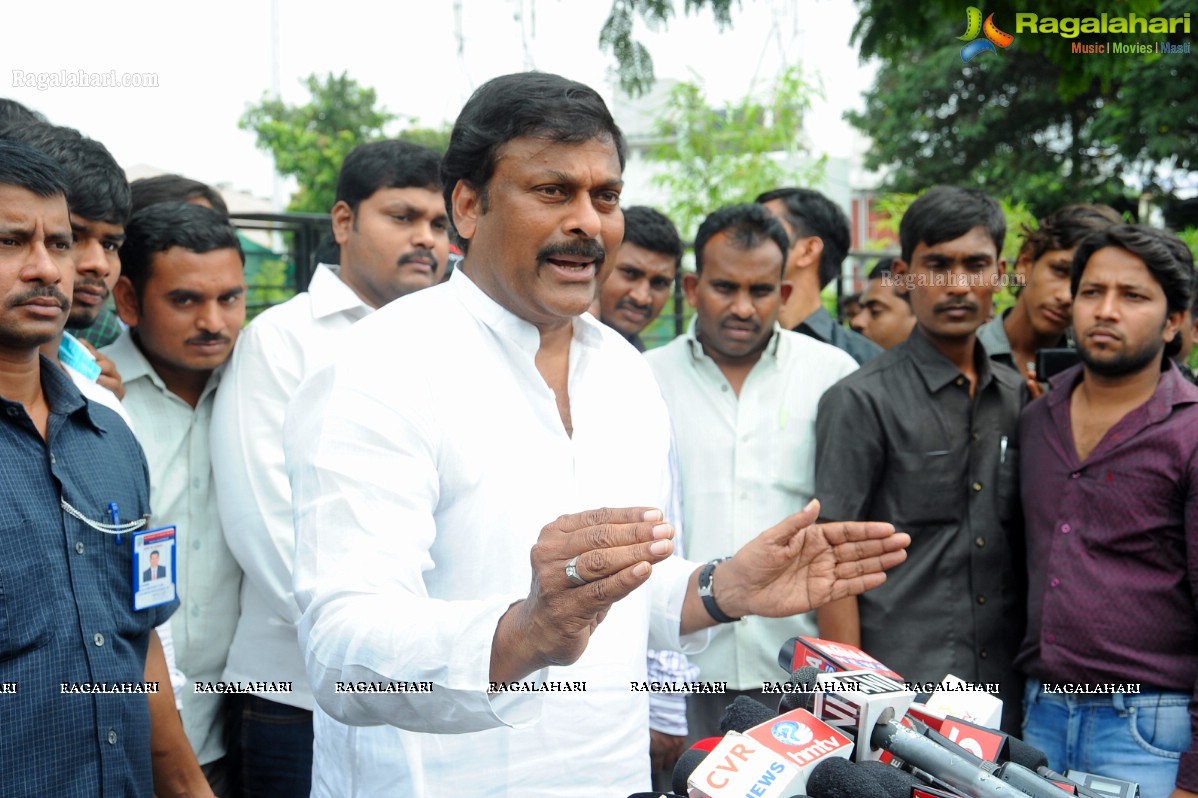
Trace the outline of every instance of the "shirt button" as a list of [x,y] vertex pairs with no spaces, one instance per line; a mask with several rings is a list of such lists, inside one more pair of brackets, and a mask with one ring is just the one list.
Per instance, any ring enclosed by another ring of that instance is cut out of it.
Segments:
[[118,742],[118,736],[115,730],[109,729],[107,736],[107,740],[109,744],[114,745]]
[[979,595],[977,598],[977,603],[980,605],[984,605],[986,602],[986,597],[983,595]]
[[972,490],[975,492],[980,492],[984,486],[979,482],[974,482],[972,485]]
[[200,608],[193,606],[191,609],[191,613],[192,617],[198,617],[200,614]]
[[750,436],[747,434],[745,434],[741,436],[741,440],[742,442],[746,442],[748,441]]
[[1054,635],[1050,633],[1045,636],[1047,641],[1051,643],[1055,642],[1055,635]]
[[19,408],[10,406],[6,410],[7,415],[14,418],[19,416],[21,414],[21,410]]
[[78,541],[76,544],[75,549],[78,554],[83,554],[85,549],[84,545],[82,541]]
[[1061,533],[1067,534],[1071,532],[1071,528],[1070,524],[1066,523],[1061,526]]
[[979,652],[979,658],[984,659],[988,658],[988,651],[984,650],[983,650]]
[[721,390],[722,392],[726,392],[729,390],[729,386],[725,384],[721,386]]
[[100,633],[96,633],[93,638],[94,644],[98,647],[104,646],[104,636]]
[[971,434],[971,439],[972,441],[976,441],[980,438],[979,437],[978,433],[974,432],[972,433]]
[[195,542],[194,540],[192,546],[194,550],[199,550],[201,547],[201,541],[197,540]]
[[975,540],[975,545],[980,548],[984,547],[986,543],[985,539],[979,536]]
[[965,384],[965,378],[963,377],[960,377],[956,378],[955,383],[957,386],[961,386]]
[[51,452],[49,456],[50,462],[52,464],[56,464],[56,459],[55,454]]
[[1075,480],[1079,478],[1081,476],[1080,472],[1073,472],[1070,476],[1070,478]]
[[1058,587],[1060,583],[1060,579],[1055,578],[1050,581],[1050,586],[1054,588]]
[[197,477],[192,479],[192,487],[195,489],[199,489],[201,486],[201,479]]

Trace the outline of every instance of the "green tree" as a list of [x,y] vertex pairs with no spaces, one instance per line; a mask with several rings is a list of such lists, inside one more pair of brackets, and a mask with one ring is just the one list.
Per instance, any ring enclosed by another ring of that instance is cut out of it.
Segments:
[[[599,41],[601,49],[612,54],[616,61],[615,72],[620,87],[631,96],[639,96],[651,87],[655,79],[652,57],[645,46],[634,38],[634,27],[638,19],[652,29],[663,29],[675,13],[675,0],[613,0],[610,12],[601,30]],[[721,31],[732,25],[731,13],[734,6],[739,7],[739,0],[684,0],[685,14],[696,13],[705,8],[710,8]]]
[[376,91],[359,85],[344,72],[337,76],[329,73],[323,79],[311,74],[304,82],[312,99],[304,105],[292,106],[266,93],[259,103],[248,108],[239,121],[239,126],[256,134],[258,147],[272,153],[278,174],[294,177],[300,186],[287,207],[293,211],[328,212],[334,203],[337,176],[345,156],[359,144],[384,137],[384,128],[397,117],[377,106]]
[[821,181],[824,170],[824,158],[812,161],[801,139],[803,119],[819,91],[806,81],[797,66],[783,72],[763,99],[748,97],[718,108],[710,106],[700,82],[677,83],[654,127],[659,143],[649,150],[649,159],[667,166],[652,182],[668,191],[669,199],[666,210],[685,237],[692,237],[702,219],[715,208],[731,203],[752,201],[758,194],[781,185],[807,185]]
[[[1144,189],[1168,197],[1195,162],[1198,145],[1198,111],[1191,99],[1198,88],[1198,62],[1185,56],[1113,56],[1072,54],[1070,40],[1051,34],[1020,33],[1009,49],[962,64],[956,36],[965,30],[964,5],[948,0],[857,0],[863,14],[854,34],[864,57],[877,56],[882,62],[864,112],[850,115],[850,121],[875,141],[865,165],[888,173],[886,189],[910,192],[939,182],[971,185],[1022,201],[1041,214],[1070,201],[1093,200],[1134,208],[1120,199]],[[1171,17],[1187,12],[1185,0],[1128,0],[1111,14]],[[1014,33],[1015,13],[1025,10],[1008,0],[986,3],[985,10]],[[1093,3],[1068,2],[1051,10],[1057,17],[1096,15]],[[1083,35],[1078,41],[1104,38]]]

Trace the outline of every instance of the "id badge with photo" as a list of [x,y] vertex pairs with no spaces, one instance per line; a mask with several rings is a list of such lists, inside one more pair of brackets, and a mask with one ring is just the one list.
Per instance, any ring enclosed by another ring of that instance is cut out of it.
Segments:
[[132,536],[133,542],[133,610],[142,610],[167,603],[176,598],[176,526],[170,526],[136,533]]

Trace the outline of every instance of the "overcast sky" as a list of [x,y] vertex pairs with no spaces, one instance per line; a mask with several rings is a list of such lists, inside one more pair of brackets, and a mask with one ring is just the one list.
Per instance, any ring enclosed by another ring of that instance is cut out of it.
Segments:
[[[271,158],[255,148],[253,135],[237,128],[238,117],[272,85],[271,0],[211,0],[200,5],[151,2],[102,3],[67,0],[51,4],[7,3],[0,93],[45,113],[52,122],[72,126],[104,143],[123,166],[146,164],[270,197],[274,184]],[[404,0],[385,4],[356,0],[305,2],[279,2],[277,63],[281,93],[288,102],[303,103],[308,95],[299,82],[308,74],[346,71],[361,84],[375,88],[388,111],[418,118],[423,127],[453,120],[472,90],[491,77],[531,67],[587,82],[611,100],[610,58],[598,50],[598,34],[609,7],[607,0]],[[855,137],[841,118],[844,109],[861,106],[860,94],[870,83],[873,68],[862,67],[848,39],[857,16],[851,0],[743,0],[732,29],[719,34],[710,13],[676,17],[663,33],[637,29],[654,58],[659,78],[701,79],[715,100],[732,100],[768,84],[782,65],[800,63],[821,75],[827,98],[816,106],[808,133],[819,154],[850,156]],[[53,88],[42,91],[13,85],[15,71],[34,73],[57,70],[156,74],[158,88]]]

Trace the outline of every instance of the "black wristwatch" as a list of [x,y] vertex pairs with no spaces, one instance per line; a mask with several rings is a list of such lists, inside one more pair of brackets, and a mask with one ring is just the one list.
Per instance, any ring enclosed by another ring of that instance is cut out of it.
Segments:
[[743,619],[729,616],[720,610],[713,596],[713,576],[716,566],[730,557],[714,559],[705,564],[700,571],[698,581],[698,592],[705,608],[712,618],[719,623],[729,623],[738,621]]

